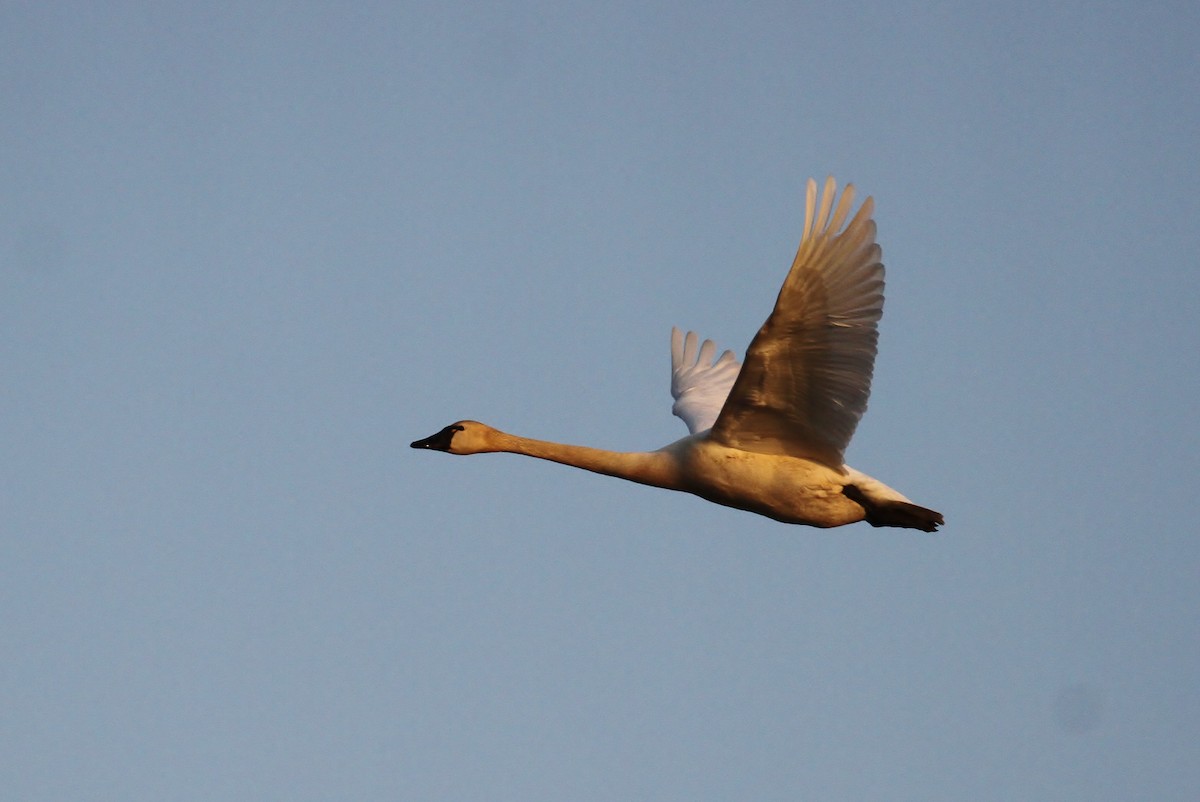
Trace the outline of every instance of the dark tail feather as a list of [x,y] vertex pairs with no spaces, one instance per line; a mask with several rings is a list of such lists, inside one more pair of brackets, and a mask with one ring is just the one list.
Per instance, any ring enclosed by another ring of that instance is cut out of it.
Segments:
[[868,499],[856,485],[846,485],[843,489],[844,495],[862,506],[866,513],[866,522],[875,527],[891,527],[912,528],[927,532],[936,532],[939,525],[945,524],[941,513],[907,502],[890,500],[882,501]]

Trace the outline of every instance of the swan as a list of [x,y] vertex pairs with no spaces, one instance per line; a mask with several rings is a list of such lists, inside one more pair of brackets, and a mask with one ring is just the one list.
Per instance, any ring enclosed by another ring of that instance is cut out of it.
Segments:
[[515,436],[470,419],[452,423],[431,436],[411,443],[411,447],[463,455],[496,452],[521,454],[653,486],[691,493],[711,502],[767,516],[781,522],[827,528],[859,522],[933,532],[944,522],[942,514],[915,504],[891,487],[844,464],[842,456],[867,405],[883,306],[884,272],[873,218],[873,199],[868,196],[847,224],[854,198],[854,184],[847,184],[835,206],[837,183],[829,176],[819,197],[814,179],[807,182],[805,225],[799,248],[771,313],[750,344],[743,364],[727,349],[714,361],[715,343],[672,328],[671,347],[673,413],[685,422],[690,434],[655,451],[624,453]]

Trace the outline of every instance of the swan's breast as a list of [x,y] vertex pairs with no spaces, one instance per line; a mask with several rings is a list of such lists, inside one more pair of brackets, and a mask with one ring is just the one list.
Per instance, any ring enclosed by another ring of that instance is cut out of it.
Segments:
[[792,457],[760,454],[727,447],[704,439],[693,439],[679,456],[683,489],[716,503],[758,513],[789,523],[802,523],[817,526],[836,526],[863,519],[863,509],[841,493],[846,480],[845,474],[810,460]]

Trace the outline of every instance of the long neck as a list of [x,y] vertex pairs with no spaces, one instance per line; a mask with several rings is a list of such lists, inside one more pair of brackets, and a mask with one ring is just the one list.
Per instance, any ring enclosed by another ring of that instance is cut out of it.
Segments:
[[593,448],[531,439],[499,432],[495,444],[497,451],[521,454],[636,482],[671,489],[679,489],[679,476],[678,463],[672,454],[666,451],[644,452],[616,452]]

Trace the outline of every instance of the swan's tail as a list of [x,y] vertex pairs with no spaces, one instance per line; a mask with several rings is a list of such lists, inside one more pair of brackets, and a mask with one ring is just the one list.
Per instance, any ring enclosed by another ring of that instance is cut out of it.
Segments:
[[939,526],[944,524],[944,519],[941,513],[905,501],[872,499],[867,497],[856,485],[848,484],[843,489],[843,494],[863,507],[866,513],[865,520],[874,527],[891,527],[912,528],[927,532],[935,532]]

